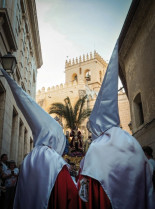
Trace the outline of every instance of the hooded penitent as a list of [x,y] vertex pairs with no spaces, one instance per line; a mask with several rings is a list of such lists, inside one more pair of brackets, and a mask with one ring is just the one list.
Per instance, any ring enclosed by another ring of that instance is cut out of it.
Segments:
[[113,51],[113,53],[108,66],[102,85],[95,103],[94,107],[90,116],[88,124],[89,128],[93,134],[93,139],[94,139],[101,135],[103,132],[112,127],[119,127],[120,122],[119,118],[118,109],[118,90],[117,92],[118,86],[118,42],[117,42]]
[[89,129],[92,133],[94,141],[91,144],[85,157],[81,175],[89,176],[99,181],[110,200],[113,209],[151,209],[155,208],[153,195],[152,174],[152,170],[137,140],[128,133],[119,127],[118,100],[118,42],[117,42],[113,51],[107,70],[105,77],[92,112],[88,124]]
[[1,70],[9,85],[14,96],[16,102],[19,108],[23,114],[29,125],[32,131],[34,143],[34,148],[26,157],[23,162],[21,166],[20,175],[18,181],[15,199],[14,205],[14,209],[45,209],[48,207],[48,203],[51,192],[58,174],[66,163],[61,156],[64,150],[66,142],[66,138],[60,125],[47,113],[20,87],[16,83],[2,68]]

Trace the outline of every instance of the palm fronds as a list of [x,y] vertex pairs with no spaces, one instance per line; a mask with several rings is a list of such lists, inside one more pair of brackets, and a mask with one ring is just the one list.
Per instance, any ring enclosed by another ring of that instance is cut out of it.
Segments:
[[91,110],[87,108],[86,110],[84,107],[86,100],[87,96],[82,97],[84,98],[79,98],[74,107],[73,109],[72,105],[70,101],[70,98],[68,97],[64,99],[65,104],[61,103],[53,103],[50,108],[49,110],[49,114],[55,113],[56,114],[59,116],[64,118],[66,122],[66,127],[72,129],[70,130],[74,130],[77,126],[78,128],[86,118],[90,116],[91,112]]

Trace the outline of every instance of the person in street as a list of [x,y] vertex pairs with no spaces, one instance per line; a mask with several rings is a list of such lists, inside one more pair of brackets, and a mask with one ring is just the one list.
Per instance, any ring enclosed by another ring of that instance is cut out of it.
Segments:
[[2,209],[3,209],[4,201],[4,195],[6,191],[6,189],[4,185],[4,181],[3,183],[4,179],[3,165],[0,161],[0,205]]
[[7,154],[2,154],[1,157],[1,161],[3,168],[2,167],[3,171],[4,172],[6,172],[4,171],[8,169],[8,158]]
[[9,169],[5,170],[3,178],[5,179],[5,189],[6,187],[5,197],[4,208],[7,209],[11,209],[13,208],[13,204],[14,200],[15,192],[17,180],[18,178],[19,170],[16,166],[15,160],[14,162],[13,160],[8,162],[8,168]]
[[153,158],[153,149],[149,146],[143,146],[142,148],[151,166],[153,170],[153,174],[152,181],[153,179],[154,191],[155,189],[155,160]]
[[125,131],[120,128],[120,123],[118,111],[118,47],[119,41],[117,41],[110,60],[102,85],[93,109],[88,122],[88,128],[92,135],[92,142],[83,160],[81,167],[81,171],[78,183],[79,195],[80,196],[79,203],[79,209],[112,209],[155,209],[152,179],[152,170],[145,156],[141,147],[135,138]]
[[65,148],[66,142],[66,138],[61,127],[58,122],[54,119],[46,112],[24,91],[17,84],[2,68],[1,70],[9,85],[14,96],[16,102],[19,108],[23,114],[29,125],[32,131],[33,136],[34,146],[33,150],[25,157],[23,162],[20,168],[20,172],[17,185],[15,198],[14,205],[14,209],[74,209],[78,209],[78,192],[76,187],[69,173],[67,164],[62,157]]
[[153,149],[149,146],[143,146],[142,148],[147,158],[153,169],[154,172],[155,170],[155,160],[153,158]]

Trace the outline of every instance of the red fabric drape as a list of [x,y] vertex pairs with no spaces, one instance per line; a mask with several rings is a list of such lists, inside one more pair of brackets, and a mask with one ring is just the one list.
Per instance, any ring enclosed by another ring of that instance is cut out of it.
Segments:
[[[103,189],[98,181],[89,177],[85,177],[83,178],[87,178],[89,182],[88,195],[88,202],[83,202],[79,197],[79,209],[112,209],[112,207],[109,199]],[[81,180],[83,177],[84,176],[80,176],[79,180]],[[80,184],[78,184],[79,190],[80,188]]]
[[65,165],[59,174],[56,180],[55,185],[51,193],[51,195],[49,201],[48,209],[78,209],[78,191],[72,179],[66,166]]

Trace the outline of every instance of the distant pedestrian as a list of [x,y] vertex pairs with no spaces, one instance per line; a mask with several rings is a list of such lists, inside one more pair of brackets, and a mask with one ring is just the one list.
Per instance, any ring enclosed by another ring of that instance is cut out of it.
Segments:
[[152,167],[155,172],[155,160],[153,158],[153,149],[149,146],[145,146],[143,147],[142,148],[145,154],[148,159],[148,160]]
[[155,191],[155,160],[153,158],[153,149],[149,146],[143,146],[142,148],[150,164],[153,169],[153,177],[152,177],[154,189]]
[[4,173],[6,169],[7,171],[8,167],[8,158],[7,154],[2,154],[1,157],[1,161],[3,168],[2,169]]
[[16,165],[15,161],[10,161],[8,165],[8,169],[4,172],[5,176],[3,177],[6,179],[5,182],[5,186],[6,190],[5,195],[5,207],[3,208],[8,209],[12,209],[13,207],[14,198],[15,194],[16,185],[19,172],[19,170],[20,169],[16,168]]
[[3,182],[3,175],[4,177],[3,166],[1,162],[0,163],[0,204],[1,208],[3,208],[4,200],[4,196],[5,188]]

